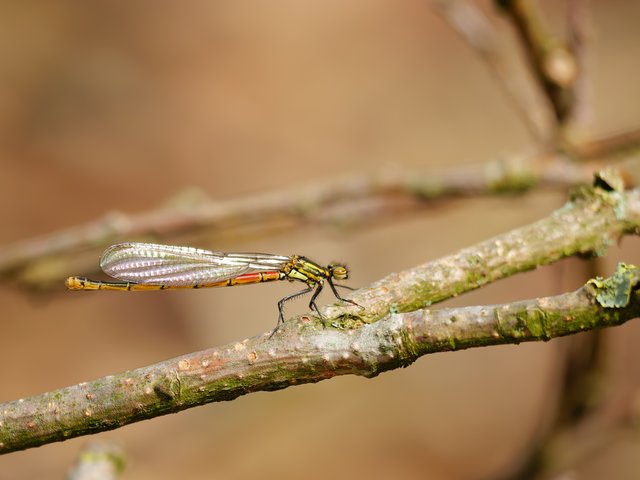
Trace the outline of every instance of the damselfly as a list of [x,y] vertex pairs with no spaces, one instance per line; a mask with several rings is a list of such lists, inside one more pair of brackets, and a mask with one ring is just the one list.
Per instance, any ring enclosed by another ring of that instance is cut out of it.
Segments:
[[313,291],[309,305],[321,317],[316,301],[326,280],[337,299],[360,306],[351,300],[342,298],[335,287],[351,288],[344,285],[335,284],[333,280],[344,280],[348,278],[348,271],[345,265],[331,264],[325,267],[300,255],[285,256],[260,253],[223,253],[194,248],[143,243],[121,243],[109,247],[102,255],[100,265],[103,272],[121,281],[97,281],[82,277],[68,277],[65,286],[71,290],[107,290],[130,291],[222,287],[267,282],[279,280],[300,281],[306,283],[307,288],[287,296],[278,302],[279,315],[276,330],[283,321],[283,307],[286,302]]

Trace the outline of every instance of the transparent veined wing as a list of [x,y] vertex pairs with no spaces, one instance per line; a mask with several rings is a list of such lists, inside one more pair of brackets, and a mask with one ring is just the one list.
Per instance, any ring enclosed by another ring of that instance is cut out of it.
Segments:
[[103,254],[100,261],[100,266],[105,273],[120,280],[143,284],[161,284],[169,286],[185,286],[206,284],[221,281],[247,273],[253,272],[281,270],[291,257],[257,253],[223,253],[194,248],[143,243],[121,243],[109,247]]

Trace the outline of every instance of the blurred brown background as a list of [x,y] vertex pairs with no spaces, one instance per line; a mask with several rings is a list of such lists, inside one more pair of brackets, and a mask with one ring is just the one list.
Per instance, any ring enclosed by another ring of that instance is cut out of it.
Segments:
[[[308,184],[348,172],[373,170],[381,166],[438,167],[489,160],[518,153],[532,144],[525,129],[480,60],[424,0],[257,1],[120,1],[0,2],[0,246],[94,220],[110,211],[137,212],[158,206],[183,190],[194,187],[220,199]],[[126,479],[215,478],[395,478],[469,479],[494,477],[518,458],[555,404],[556,361],[565,339],[542,343],[431,355],[406,368],[371,379],[343,377],[272,393],[260,393],[143,422],[92,438],[119,441],[129,458]],[[270,329],[276,320],[276,301],[296,287],[287,284],[204,291],[88,294],[64,292],[62,278],[57,292],[39,294],[1,285],[0,402],[20,398],[251,336]],[[455,201],[415,216],[344,231],[305,225],[285,235],[262,235],[197,246],[219,250],[305,254],[320,261],[347,260],[352,270],[351,286],[365,285],[393,271],[422,263],[542,217],[565,201],[566,193],[546,191],[515,197]],[[639,123],[640,2],[590,2],[594,30],[591,48],[592,132],[602,134]],[[499,283],[448,303],[457,305],[501,302],[563,292],[581,285],[586,271],[584,262],[573,260]],[[0,457],[0,479],[62,478],[88,437]],[[636,433],[625,431],[575,465],[572,478],[640,478],[640,447]],[[606,333],[612,402],[637,394],[639,324],[632,323]],[[613,249],[601,263],[607,274],[618,259],[638,263],[637,242],[625,238],[621,249]],[[563,3],[547,1],[544,10],[562,34]],[[512,30],[495,14],[494,24],[514,53]],[[288,307],[291,314],[304,311],[305,301]]]

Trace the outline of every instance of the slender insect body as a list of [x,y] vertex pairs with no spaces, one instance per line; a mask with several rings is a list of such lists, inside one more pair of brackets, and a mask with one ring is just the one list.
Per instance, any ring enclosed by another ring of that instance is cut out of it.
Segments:
[[140,243],[123,243],[111,246],[101,255],[100,266],[104,272],[120,281],[96,281],[83,277],[69,277],[66,281],[67,288],[71,290],[108,290],[133,291],[220,287],[261,283],[287,279],[291,281],[297,280],[305,283],[307,288],[286,297],[278,302],[279,311],[278,326],[283,322],[283,305],[287,301],[313,291],[309,306],[321,316],[315,301],[327,280],[334,294],[339,300],[354,304],[351,300],[342,298],[336,290],[336,286],[347,287],[334,284],[332,280],[343,280],[348,278],[348,271],[345,265],[334,264],[324,267],[300,255],[284,256],[260,253],[227,253],[210,251],[197,248]]

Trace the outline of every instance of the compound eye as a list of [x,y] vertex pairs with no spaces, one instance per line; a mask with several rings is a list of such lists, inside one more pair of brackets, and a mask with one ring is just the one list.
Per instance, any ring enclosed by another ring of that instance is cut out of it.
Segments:
[[337,280],[344,280],[348,278],[348,273],[347,268],[341,265],[333,265],[331,268],[332,273],[332,277],[336,279]]

